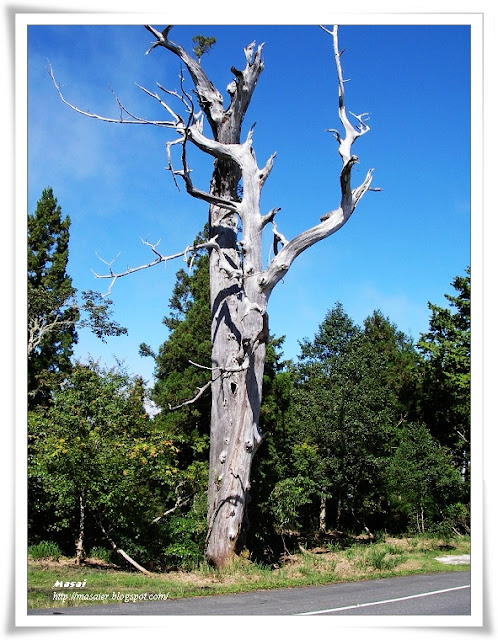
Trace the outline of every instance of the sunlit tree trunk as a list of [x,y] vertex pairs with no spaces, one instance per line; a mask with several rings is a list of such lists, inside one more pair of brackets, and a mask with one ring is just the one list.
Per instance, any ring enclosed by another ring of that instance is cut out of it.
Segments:
[[[210,285],[212,320],[212,394],[208,504],[208,530],[206,554],[208,560],[218,566],[226,564],[243,544],[246,518],[246,505],[250,488],[250,471],[253,458],[262,439],[258,426],[261,401],[263,371],[268,334],[265,325],[266,313],[260,313],[266,306],[265,296],[246,279],[238,277],[237,272],[247,273],[248,268],[256,272],[261,271],[260,234],[256,231],[254,239],[243,256],[237,244],[237,217],[213,205],[210,211],[210,236],[215,238],[223,253],[212,250],[210,258]],[[235,184],[224,185],[226,191],[217,191],[225,198],[235,198]],[[214,190],[224,181],[218,179],[217,167],[213,181]],[[226,260],[230,269],[222,268]],[[247,311],[251,304],[258,308]]]
[[76,564],[80,565],[83,558],[85,523],[85,509],[84,492],[82,492],[79,497],[79,522],[78,537],[76,541]]

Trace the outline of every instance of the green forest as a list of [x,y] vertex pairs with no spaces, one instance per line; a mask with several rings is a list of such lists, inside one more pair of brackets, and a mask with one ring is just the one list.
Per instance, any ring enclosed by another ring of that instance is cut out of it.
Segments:
[[[207,527],[206,517],[211,396],[207,386],[211,373],[208,367],[211,355],[208,254],[199,252],[189,270],[179,269],[164,321],[167,338],[156,352],[146,343],[139,346],[141,355],[155,360],[155,382],[152,389],[118,365],[106,369],[96,361],[77,362],[72,353],[80,329],[91,330],[102,339],[126,333],[126,329],[112,319],[112,302],[95,291],[77,292],[67,271],[71,220],[64,215],[51,188],[46,188],[28,222],[28,545],[52,544],[78,563],[92,553],[126,565],[131,560],[150,570],[192,569],[203,561]],[[319,540],[340,532],[401,535],[411,533],[470,534],[470,267],[449,282],[445,308],[430,303],[430,329],[415,340],[402,332],[377,308],[358,326],[338,301],[332,301],[313,339],[303,337],[295,362],[283,357],[284,337],[272,335],[267,350],[260,427],[265,436],[253,464],[244,549],[249,558],[271,564],[307,540]],[[153,402],[154,416],[145,409]],[[196,241],[207,237],[204,229]]]

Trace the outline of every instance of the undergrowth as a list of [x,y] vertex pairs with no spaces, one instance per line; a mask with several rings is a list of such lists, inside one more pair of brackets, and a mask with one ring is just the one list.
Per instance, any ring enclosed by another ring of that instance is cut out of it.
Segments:
[[[170,571],[146,576],[138,572],[130,572],[105,562],[103,550],[95,549],[96,558],[87,558],[80,567],[75,566],[74,560],[58,556],[57,549],[47,543],[29,548],[28,573],[28,608],[59,608],[65,606],[82,606],[112,602],[112,594],[118,592],[122,594],[161,593],[171,599],[193,596],[235,593],[260,589],[284,588],[415,574],[448,571],[468,570],[469,565],[447,565],[439,563],[436,558],[442,555],[470,554],[470,537],[464,536],[450,540],[426,536],[406,538],[390,538],[386,536],[379,542],[355,542],[351,544],[328,544],[310,549],[303,547],[295,553],[282,556],[278,565],[253,561],[248,557],[239,557],[230,566],[217,570],[202,562],[195,571]],[[54,593],[69,591],[54,585],[58,581],[86,581],[84,592],[109,594],[108,600],[92,602],[73,602],[54,599]]]

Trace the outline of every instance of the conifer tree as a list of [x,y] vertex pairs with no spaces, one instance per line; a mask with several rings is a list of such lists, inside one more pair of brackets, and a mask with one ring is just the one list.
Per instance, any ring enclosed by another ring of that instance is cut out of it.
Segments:
[[28,216],[28,356],[29,360],[28,377],[28,395],[30,408],[47,403],[49,389],[53,385],[55,376],[70,372],[73,346],[77,341],[75,325],[79,318],[79,310],[70,304],[76,292],[71,279],[66,270],[68,261],[70,217],[64,217],[51,188],[47,187],[42,193],[34,214]]
[[470,482],[470,268],[466,268],[466,276],[456,276],[451,283],[458,295],[444,294],[449,303],[449,308],[444,308],[428,302],[428,305],[432,313],[429,332],[421,336],[418,346],[425,356],[423,400],[424,419],[432,434],[441,444],[450,448],[453,453],[455,462],[462,472],[466,481]]
[[28,409],[48,405],[50,393],[55,384],[71,371],[71,358],[74,346],[77,342],[77,328],[89,327],[94,334],[104,341],[107,336],[117,336],[127,333],[127,329],[110,319],[112,301],[93,291],[83,291],[79,302],[77,298],[77,292],[67,271],[70,233],[70,216],[62,217],[62,212],[51,187],[47,187],[42,193],[34,214],[28,215],[28,324],[27,331],[28,375]]
[[[181,269],[176,273],[176,281],[169,303],[170,313],[164,317],[163,322],[170,334],[160,347],[156,355],[148,345],[141,344],[141,355],[155,357],[155,383],[152,396],[155,403],[163,411],[155,418],[162,429],[174,437],[180,449],[180,464],[185,467],[195,460],[207,461],[207,449],[209,445],[209,432],[211,399],[209,389],[194,402],[180,406],[191,397],[192,389],[202,389],[210,381],[210,371],[196,365],[209,362],[211,345],[210,336],[209,273],[209,260],[207,252],[199,254],[193,262],[191,272]],[[196,243],[203,240],[206,230],[196,238]]]
[[[297,366],[297,382],[294,397],[296,418],[301,425],[301,453],[307,457],[307,472],[303,475],[314,480],[316,494],[320,493],[320,527],[323,532],[328,523],[338,528],[346,523],[350,527],[377,527],[385,509],[383,471],[393,437],[406,416],[405,398],[415,376],[416,366],[416,353],[411,341],[377,310],[364,321],[363,328],[356,325],[337,302],[335,307],[328,312],[313,341],[305,340],[301,343],[300,361]],[[316,455],[310,459],[310,447],[315,449]]]

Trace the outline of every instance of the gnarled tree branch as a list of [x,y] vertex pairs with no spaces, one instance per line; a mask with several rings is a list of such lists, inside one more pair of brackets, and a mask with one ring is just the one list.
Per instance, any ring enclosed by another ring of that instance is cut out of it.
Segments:
[[178,56],[185,65],[194,83],[201,107],[207,116],[213,131],[217,130],[223,116],[223,99],[221,95],[213,85],[198,62],[183,49],[183,47],[168,39],[168,35],[173,25],[168,26],[161,32],[148,25],[144,27],[155,36],[156,40],[145,54],[150,53],[156,46],[162,46]]
[[56,81],[52,67],[49,62],[49,67],[48,71],[50,76],[62,102],[70,108],[80,114],[90,118],[110,123],[121,124],[131,124],[152,125],[160,127],[172,128],[176,126],[176,121],[168,121],[152,120],[139,117],[132,114],[124,108],[120,101],[116,97],[121,112],[125,112],[129,117],[129,119],[124,119],[123,117],[115,118],[104,116],[91,112],[83,110],[70,102],[65,98],[60,87],[60,84]]
[[152,244],[142,239],[142,243],[149,247],[157,257],[150,262],[136,267],[129,268],[122,272],[115,273],[112,268],[113,261],[107,262],[98,256],[100,260],[106,264],[109,268],[109,274],[98,274],[93,272],[96,278],[103,279],[110,279],[112,280],[109,286],[107,293],[102,295],[109,295],[113,286],[118,279],[139,271],[153,267],[163,262],[167,262],[182,257],[187,262],[186,257],[189,253],[196,254],[198,250],[206,249],[219,248],[216,242],[216,237],[208,241],[187,247],[183,251],[172,254],[168,256],[160,254],[157,250],[160,241],[154,244]]
[[[353,167],[358,161],[358,157],[351,154],[351,148],[356,139],[368,131],[369,127],[364,121],[365,113],[355,117],[358,122],[356,128],[352,125],[346,113],[344,98],[344,82],[338,42],[338,28],[336,24],[332,31],[321,27],[333,37],[333,48],[339,87],[339,116],[345,132],[343,139],[337,130],[331,130],[339,143],[339,151],[343,164],[340,176],[341,202],[339,207],[321,216],[319,224],[303,232],[285,244],[274,258],[265,272],[257,275],[259,285],[264,293],[269,296],[275,286],[286,273],[297,256],[316,243],[335,233],[347,222],[364,193],[369,190],[372,178],[372,169],[370,169],[361,185],[355,189],[351,189],[351,172]],[[272,213],[264,218],[264,222],[273,221]]]

